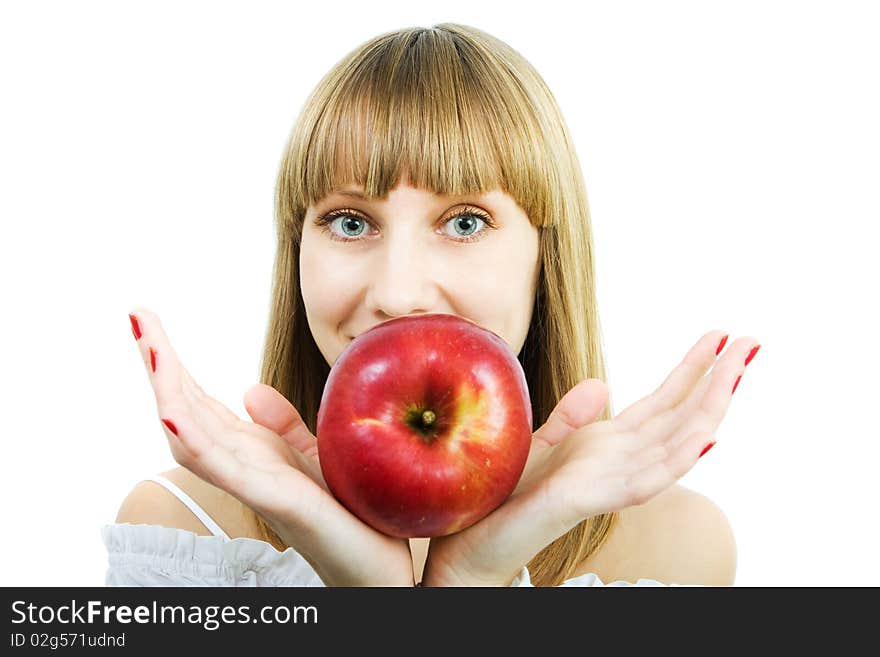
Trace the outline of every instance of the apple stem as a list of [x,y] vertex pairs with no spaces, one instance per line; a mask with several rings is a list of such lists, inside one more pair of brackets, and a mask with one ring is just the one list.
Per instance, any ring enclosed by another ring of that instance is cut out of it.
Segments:
[[422,413],[422,421],[424,426],[427,427],[431,426],[435,422],[436,416],[434,412],[430,410],[427,410]]

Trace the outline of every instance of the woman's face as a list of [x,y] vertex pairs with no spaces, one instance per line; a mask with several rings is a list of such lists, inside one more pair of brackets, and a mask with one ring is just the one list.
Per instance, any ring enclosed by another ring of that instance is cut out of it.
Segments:
[[[498,190],[487,194],[458,197],[435,196],[432,192],[410,186],[406,175],[384,200],[368,200],[335,192],[307,210],[301,242],[300,263],[301,287],[309,326],[319,348],[330,367],[352,339],[376,325],[396,317],[432,313],[453,314],[472,321],[500,335],[517,355],[525,340],[531,316],[538,271],[538,231],[512,197]],[[342,191],[363,192],[351,185]],[[318,225],[323,216],[328,223]]]

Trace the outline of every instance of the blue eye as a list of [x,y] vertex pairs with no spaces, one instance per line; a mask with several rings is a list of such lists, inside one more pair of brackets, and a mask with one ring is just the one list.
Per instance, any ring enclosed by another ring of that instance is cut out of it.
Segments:
[[[362,231],[358,231],[357,228],[358,223],[365,227],[367,223],[359,217],[352,215],[340,215],[338,218],[342,220],[339,224],[345,234],[351,237],[358,237]],[[349,230],[355,231],[350,233]]]
[[[453,217],[446,225],[452,224],[454,227],[461,226],[463,222],[465,225],[464,231],[468,231],[462,235],[465,237],[469,237],[474,234],[477,229],[479,223],[486,223],[480,218],[471,214],[461,214]],[[459,220],[465,220],[460,223]]]
[[[358,211],[351,209],[340,209],[329,212],[315,220],[315,224],[328,234],[331,239],[342,242],[353,242],[360,241],[365,229],[370,226],[369,221]],[[452,241],[463,243],[476,241],[483,238],[488,232],[487,228],[496,228],[489,214],[469,206],[460,210],[452,216],[445,220],[444,226],[452,224],[458,238],[445,231],[444,235],[449,235]],[[337,225],[339,229],[333,229],[332,225]]]

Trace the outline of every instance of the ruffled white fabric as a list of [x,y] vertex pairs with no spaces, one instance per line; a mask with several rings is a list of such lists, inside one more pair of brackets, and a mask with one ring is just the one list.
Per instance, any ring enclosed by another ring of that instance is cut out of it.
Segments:
[[243,537],[228,540],[220,536],[203,536],[187,530],[144,524],[118,523],[101,526],[101,534],[108,553],[108,567],[105,580],[106,586],[231,586],[242,587],[303,586],[325,586],[318,575],[303,557],[291,547],[281,553],[269,543],[255,539]]
[[[624,580],[618,580],[605,584],[595,573],[587,573],[564,581],[559,587],[613,587],[636,586],[692,586],[686,585],[673,584],[667,585],[652,579],[642,578],[638,579],[635,583]],[[524,565],[522,569],[509,586],[513,587],[533,587],[527,567]]]
[[[243,537],[228,540],[221,536],[203,536],[187,530],[145,524],[117,523],[101,526],[101,534],[108,553],[108,566],[105,579],[106,586],[228,586],[253,587],[292,586],[325,586],[306,559],[291,547],[281,553],[269,543],[255,539]],[[634,583],[620,580],[605,585],[596,574],[589,573],[566,580],[561,587],[644,586],[667,586],[655,580],[641,579]],[[511,587],[533,587],[528,570],[525,566],[511,583]]]

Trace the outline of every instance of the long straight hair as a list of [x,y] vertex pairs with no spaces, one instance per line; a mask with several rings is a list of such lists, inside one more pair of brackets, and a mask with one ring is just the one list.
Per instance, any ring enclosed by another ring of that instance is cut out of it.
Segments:
[[[512,196],[540,233],[540,272],[529,330],[518,357],[528,381],[535,431],[567,391],[586,378],[606,379],[597,303],[589,207],[582,172],[563,118],[551,92],[534,68],[515,50],[493,36],[469,26],[444,22],[429,28],[407,28],[375,36],[344,57],[321,79],[306,101],[294,125],[280,163],[275,196],[277,245],[270,312],[261,367],[261,381],[279,391],[295,406],[314,435],[322,392],[330,369],[310,333],[301,294],[298,264],[303,223],[307,208],[341,185],[355,183],[369,196],[384,197],[406,173],[414,186],[447,195],[482,193],[500,189]],[[581,562],[602,547],[617,519],[617,512],[586,519],[542,549],[527,564],[535,586],[556,586],[572,575]],[[287,547],[258,514],[252,512],[266,540],[280,549]],[[611,419],[613,411],[610,399],[598,420]]]

